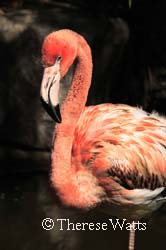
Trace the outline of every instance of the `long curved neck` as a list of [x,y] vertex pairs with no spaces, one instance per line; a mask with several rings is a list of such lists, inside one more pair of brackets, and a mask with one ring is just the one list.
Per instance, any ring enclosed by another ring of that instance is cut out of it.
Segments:
[[62,123],[56,126],[56,137],[54,146],[54,150],[52,154],[52,173],[51,177],[52,183],[55,188],[58,192],[64,202],[69,205],[74,205],[74,201],[69,201],[71,196],[76,196],[77,190],[77,183],[75,182],[73,177],[76,175],[75,169],[73,169],[71,165],[72,145],[75,128],[77,122],[85,106],[90,85],[91,81],[92,71],[92,61],[90,48],[83,38],[78,35],[78,47],[77,60],[78,60],[75,72],[72,83],[65,101],[61,107]]
[[[91,82],[92,72],[92,61],[90,48],[83,38],[78,35],[77,34],[78,43],[77,62],[78,60],[77,64],[71,87],[68,92],[67,98],[62,106],[61,110],[62,118],[63,119],[62,123],[59,127],[63,129],[63,131],[66,127],[71,126],[71,121],[72,123],[72,127],[74,131],[74,125],[77,121],[78,120],[83,109],[84,109],[87,98],[88,93]],[[69,136],[69,132],[68,130],[68,134]],[[71,131],[70,134],[71,136]]]

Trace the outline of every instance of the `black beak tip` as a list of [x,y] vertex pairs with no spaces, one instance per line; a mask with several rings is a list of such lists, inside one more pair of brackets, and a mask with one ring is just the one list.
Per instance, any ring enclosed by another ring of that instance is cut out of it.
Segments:
[[61,117],[59,104],[54,107],[54,106],[49,103],[49,104],[44,101],[42,97],[40,97],[41,102],[43,107],[45,110],[49,115],[56,123],[60,123],[62,122],[62,118]]
[[54,107],[53,108],[55,112],[56,117],[56,121],[59,123],[63,122],[62,121],[60,110],[60,108],[59,104]]

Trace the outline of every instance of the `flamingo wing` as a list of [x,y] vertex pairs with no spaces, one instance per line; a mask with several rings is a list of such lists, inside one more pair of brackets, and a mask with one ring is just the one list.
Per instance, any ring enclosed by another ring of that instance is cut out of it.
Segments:
[[110,184],[110,179],[128,189],[147,188],[153,190],[158,187],[165,186],[166,180],[166,120],[160,117],[156,114],[149,114],[140,109],[126,105],[103,104],[95,106],[90,106],[85,109],[80,118],[76,127],[73,144],[72,157],[72,162],[78,170],[81,168],[85,168],[92,172],[102,182],[107,180]]

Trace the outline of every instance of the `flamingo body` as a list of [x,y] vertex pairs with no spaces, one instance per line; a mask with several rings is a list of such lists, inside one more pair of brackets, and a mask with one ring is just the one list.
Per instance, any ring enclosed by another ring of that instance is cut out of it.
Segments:
[[149,114],[139,108],[135,108],[127,105],[117,104],[102,104],[95,106],[90,106],[85,108],[80,117],[76,126],[74,136],[72,148],[72,164],[77,170],[88,171],[94,175],[97,179],[96,185],[102,187],[104,191],[101,194],[101,199],[107,203],[107,212],[118,217],[137,219],[145,216],[162,205],[165,200],[161,194],[166,187],[166,139],[166,123],[165,119],[160,117],[156,114]]

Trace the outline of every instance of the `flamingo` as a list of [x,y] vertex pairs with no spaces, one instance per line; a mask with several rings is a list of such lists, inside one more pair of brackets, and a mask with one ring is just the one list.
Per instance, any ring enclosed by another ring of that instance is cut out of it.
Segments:
[[[139,220],[149,215],[166,201],[166,119],[156,113],[148,113],[139,108],[130,106],[123,104],[117,104],[107,103],[94,106],[85,107],[89,88],[91,83],[92,71],[92,59],[90,47],[84,38],[76,32],[67,29],[63,29],[51,33],[45,39],[42,46],[42,62],[44,66],[44,70],[43,79],[41,85],[41,96],[44,106],[53,119],[57,122],[55,136],[52,153],[52,160],[51,183],[64,205],[87,210],[97,207],[107,213],[120,218],[125,218],[130,222]],[[59,104],[59,90],[62,84],[61,80],[67,73],[73,63],[76,63],[75,71],[68,91],[63,101]],[[129,250],[134,249],[135,229],[130,230],[129,245]]]

